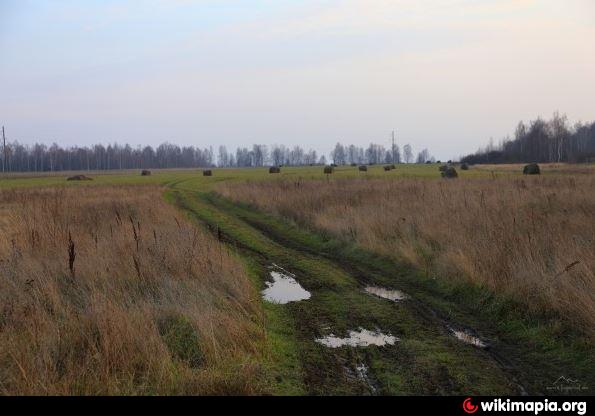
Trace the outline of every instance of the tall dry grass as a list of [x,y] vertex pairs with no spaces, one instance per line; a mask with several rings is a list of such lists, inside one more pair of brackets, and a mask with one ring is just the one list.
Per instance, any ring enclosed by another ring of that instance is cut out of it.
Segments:
[[155,187],[71,187],[27,190],[0,190],[0,392],[4,394],[49,394],[53,395],[92,394],[248,394],[259,392],[257,360],[263,341],[261,314],[254,300],[257,296],[240,264],[214,239],[190,224],[162,199],[162,190]]
[[289,181],[261,182],[222,185],[218,190],[224,195],[237,201],[246,202],[305,224],[326,230],[344,239],[352,239],[373,251],[405,260],[439,278],[476,282],[522,302],[530,310],[538,313],[555,311],[592,336],[595,325],[595,175],[551,175],[550,176],[462,180],[386,179],[360,179],[327,181],[300,181],[299,186]]
[[[561,163],[540,163],[539,165],[542,173],[547,174],[595,174],[595,164],[583,164]],[[474,165],[472,169],[476,170],[495,172],[521,173],[526,164],[512,163],[514,164],[486,164]]]

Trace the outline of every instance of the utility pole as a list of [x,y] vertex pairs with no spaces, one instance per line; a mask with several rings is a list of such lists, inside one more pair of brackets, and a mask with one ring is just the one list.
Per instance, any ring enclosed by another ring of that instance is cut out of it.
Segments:
[[5,135],[4,126],[2,127],[3,145],[3,166],[2,170],[4,174],[5,171],[7,162],[6,145],[6,140]]
[[395,162],[395,132],[393,129],[392,134],[392,163],[394,166]]

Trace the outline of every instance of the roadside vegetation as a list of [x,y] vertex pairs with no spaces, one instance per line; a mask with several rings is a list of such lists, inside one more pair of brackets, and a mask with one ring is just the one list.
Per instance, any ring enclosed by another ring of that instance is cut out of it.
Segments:
[[492,179],[457,180],[393,179],[310,180],[259,181],[223,184],[217,189],[221,194],[237,202],[244,202],[347,241],[353,241],[374,252],[406,262],[421,270],[429,277],[457,282],[469,282],[514,300],[536,316],[559,316],[571,326],[593,338],[595,325],[595,191],[595,176],[577,175],[548,175],[536,178],[513,177],[509,176]]
[[164,189],[156,186],[72,186],[44,188],[0,190],[0,393],[5,394],[77,395],[114,394],[138,395],[153,394],[254,394],[262,392],[262,354],[265,336],[258,296],[241,263],[216,239],[193,225],[162,197]]

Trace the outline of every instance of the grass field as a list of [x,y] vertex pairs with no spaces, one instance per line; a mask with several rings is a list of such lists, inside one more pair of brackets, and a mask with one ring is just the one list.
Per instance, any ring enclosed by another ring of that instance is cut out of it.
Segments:
[[248,394],[261,391],[258,382],[258,357],[264,341],[260,308],[253,301],[258,297],[240,263],[215,238],[193,226],[162,198],[163,188],[149,186],[102,186],[61,188],[15,189],[0,191],[0,245],[2,278],[0,282],[0,390],[5,394],[218,394],[229,393]]
[[[87,174],[93,182],[66,182],[67,173],[48,175],[8,175],[0,178],[1,221],[3,329],[0,339],[4,394],[493,394],[548,393],[548,388],[561,374],[594,386],[593,339],[589,331],[593,298],[593,231],[588,219],[593,210],[591,166],[544,166],[542,178],[523,178],[520,166],[482,166],[459,172],[459,180],[442,181],[436,165],[400,165],[390,173],[375,165],[365,174],[352,167],[338,167],[332,175],[323,175],[322,167],[282,168],[281,174],[269,174],[267,169],[214,169],[214,177],[203,177],[200,170],[162,170],[143,178],[138,171]],[[312,298],[279,306],[260,299],[273,262],[291,271]],[[331,333],[341,336],[359,327],[386,331],[400,338],[395,346],[331,349],[314,341]],[[362,291],[368,285],[403,290],[410,299],[395,304]],[[490,345],[486,350],[462,343],[453,336],[452,328],[474,334]],[[518,210],[523,226],[510,237],[510,212]],[[69,269],[69,231],[76,245],[75,273]],[[535,250],[524,237],[528,229],[540,243]],[[539,213],[535,224],[526,221],[532,208]],[[580,263],[557,277],[578,255]],[[163,240],[155,249],[152,227]],[[118,206],[122,222],[119,226],[112,206]],[[527,269],[530,277],[518,278],[520,269]],[[154,292],[143,292],[145,279]],[[399,229],[402,216],[410,226]],[[57,305],[48,310],[48,298]],[[33,290],[27,289],[34,275]]]
[[[148,184],[173,185],[177,183],[187,182],[186,186],[199,187],[203,190],[211,190],[213,185],[225,181],[237,182],[266,180],[303,179],[378,178],[441,178],[436,164],[422,165],[413,164],[409,165],[398,165],[397,169],[385,173],[382,165],[369,166],[368,172],[359,172],[356,167],[345,166],[337,167],[332,175],[325,175],[321,166],[304,167],[283,167],[280,174],[269,174],[267,168],[236,168],[214,169],[214,177],[203,177],[200,169],[173,169],[153,170],[151,176],[142,177],[138,170],[118,171],[81,172],[94,179],[90,182],[67,182],[66,178],[78,172],[14,173],[0,174],[0,189],[51,186],[128,185]],[[477,165],[466,171],[458,169],[458,173],[461,179],[522,176],[522,165]],[[595,165],[550,164],[542,166],[542,174],[547,175],[574,174],[589,174],[595,172]]]
[[411,264],[436,279],[456,280],[475,285],[485,286],[495,292],[514,299],[536,314],[557,313],[567,321],[595,338],[595,220],[595,192],[583,191],[595,189],[595,175],[542,176],[540,177],[437,181],[418,179],[358,179],[325,181],[315,180],[303,181],[297,186],[295,180],[228,184],[218,190],[225,196],[237,202],[244,202],[292,220],[301,225],[327,232],[337,238],[355,242],[372,251]]

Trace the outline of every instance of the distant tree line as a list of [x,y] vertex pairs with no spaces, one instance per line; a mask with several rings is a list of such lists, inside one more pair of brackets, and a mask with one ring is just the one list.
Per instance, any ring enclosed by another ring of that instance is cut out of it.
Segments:
[[526,124],[521,121],[516,128],[514,139],[506,138],[499,145],[494,145],[492,141],[486,148],[480,149],[474,154],[462,158],[461,162],[476,164],[484,163],[567,162],[577,163],[595,161],[595,122],[583,124],[578,123],[571,127],[566,116],[555,113],[550,120],[537,119]]
[[281,145],[268,146],[255,144],[251,148],[241,147],[236,149],[235,154],[232,152],[228,152],[226,146],[220,146],[218,154],[217,163],[218,167],[259,167],[271,165],[278,166],[296,166],[320,164],[326,164],[326,159],[324,155],[318,156],[317,152],[312,149],[306,151],[298,145],[291,148]]
[[305,165],[325,165],[330,162],[339,165],[354,164],[425,163],[434,160],[426,149],[422,150],[414,160],[412,147],[408,144],[403,147],[403,156],[397,144],[388,149],[378,144],[372,143],[366,148],[338,143],[332,151],[328,163],[325,155],[319,155],[314,149],[306,150],[299,146],[289,147],[282,145],[269,146],[256,144],[251,147],[239,147],[232,153],[224,146],[220,146],[216,158],[212,148],[201,148],[164,143],[155,148],[148,146],[134,148],[129,145],[112,144],[108,145],[61,147],[55,143],[50,146],[42,144],[24,145],[14,141],[7,144],[5,149],[0,149],[3,153],[0,161],[3,172],[30,172],[127,169],[222,167],[300,166]]
[[[327,160],[323,154],[319,156],[315,150],[311,149],[306,151],[299,146],[289,147],[282,145],[274,145],[270,147],[263,145],[253,145],[251,149],[247,148],[237,148],[235,154],[227,151],[226,146],[220,146],[217,163],[221,167],[256,167],[269,165],[282,166],[327,165]],[[388,149],[381,145],[372,143],[366,148],[338,143],[330,153],[330,162],[337,165],[356,164],[409,163],[415,162],[411,145],[404,145],[404,154],[402,158],[399,146],[395,145]],[[416,163],[424,163],[435,160],[430,155],[428,150],[424,149],[418,155]]]
[[[387,149],[383,146],[378,144],[372,143],[366,148],[360,147],[353,145],[345,146],[341,143],[337,143],[330,156],[333,163],[338,165],[353,164],[385,164],[414,163],[413,148],[408,144],[404,145],[402,156],[399,146],[396,144]],[[426,163],[434,160],[427,149],[420,151],[415,162],[417,163]]]
[[72,147],[64,148],[55,144],[48,146],[43,144],[23,145],[17,142],[7,143],[5,151],[6,157],[2,158],[2,171],[11,172],[33,172],[79,170],[143,169],[148,168],[185,168],[213,166],[213,152],[211,148],[200,149],[191,146],[183,147],[167,143],[162,144],[155,148],[149,146],[133,148],[129,145],[120,145],[116,144],[105,146],[100,144],[89,147]]

